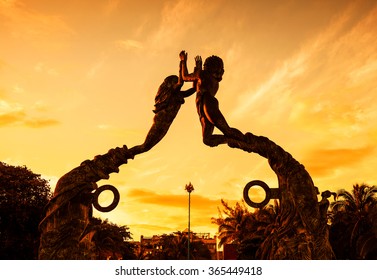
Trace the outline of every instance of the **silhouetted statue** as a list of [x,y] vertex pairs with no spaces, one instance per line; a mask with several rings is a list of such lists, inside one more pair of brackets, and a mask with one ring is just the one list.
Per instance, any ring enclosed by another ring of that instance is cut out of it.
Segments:
[[[192,81],[196,83],[197,89],[196,105],[202,127],[203,143],[211,147],[226,143],[228,138],[239,140],[243,140],[244,136],[238,129],[231,128],[228,124],[220,110],[218,101],[215,97],[219,87],[220,82],[224,73],[224,68],[222,58],[215,56],[211,56],[206,59],[204,63],[204,69],[197,66],[202,64],[201,57],[196,55],[195,59],[197,67],[195,69],[193,73],[189,74],[187,70],[187,54],[185,51],[181,51],[180,55],[181,63],[183,62],[182,75],[184,81]],[[213,135],[214,127],[217,127],[224,135]]]
[[154,122],[147,135],[144,144],[136,146],[130,149],[130,150],[134,155],[148,151],[160,141],[166,134],[177,114],[182,104],[184,104],[184,98],[192,95],[195,91],[195,87],[189,89],[185,91],[181,91],[184,82],[182,78],[181,71],[183,63],[180,62],[179,77],[175,75],[168,76],[159,87],[155,100],[155,109],[152,111],[155,113]]
[[[47,207],[46,216],[40,225],[41,237],[39,259],[86,259],[95,258],[95,245],[92,241],[93,233],[88,226],[92,213],[92,206],[111,212],[112,206],[102,207],[93,201],[99,196],[96,182],[102,179],[108,179],[110,173],[119,171],[119,167],[137,154],[148,151],[164,137],[177,114],[186,97],[194,93],[195,89],[181,91],[183,81],[192,81],[197,92],[196,104],[203,131],[203,142],[210,146],[225,144],[232,148],[237,148],[250,153],[255,153],[267,159],[270,166],[277,176],[279,189],[270,190],[270,195],[280,199],[280,212],[269,234],[256,253],[258,259],[333,259],[334,255],[328,237],[326,213],[329,202],[327,198],[333,193],[324,192],[319,203],[317,197],[318,191],[305,167],[297,161],[286,151],[268,138],[250,133],[243,134],[238,130],[229,126],[220,110],[216,96],[224,71],[222,58],[211,56],[206,59],[203,70],[200,55],[195,58],[196,65],[193,73],[187,74],[187,54],[184,50],[180,54],[180,67],[179,76],[168,76],[160,87],[156,97],[154,122],[143,144],[129,149],[125,146],[111,150],[107,153],[86,161],[60,178],[55,189],[53,197]],[[224,135],[213,135],[214,127],[219,129]],[[269,191],[265,185],[265,190]]]

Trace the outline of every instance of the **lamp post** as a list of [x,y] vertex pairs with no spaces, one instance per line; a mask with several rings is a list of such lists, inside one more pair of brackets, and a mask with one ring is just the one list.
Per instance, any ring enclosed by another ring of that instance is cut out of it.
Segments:
[[188,204],[188,261],[190,258],[190,201],[191,203],[190,198],[191,193],[194,189],[193,184],[192,186],[191,181],[189,184],[185,186],[185,190],[187,191],[189,195]]

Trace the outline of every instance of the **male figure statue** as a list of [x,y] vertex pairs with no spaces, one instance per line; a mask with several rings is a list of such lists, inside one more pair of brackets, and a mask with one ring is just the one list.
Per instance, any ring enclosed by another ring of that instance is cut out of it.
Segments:
[[[237,129],[230,127],[224,117],[220,110],[218,101],[215,97],[219,87],[219,83],[222,79],[224,72],[224,68],[222,58],[215,56],[211,56],[206,59],[204,63],[204,68],[201,67],[202,61],[200,56],[195,56],[196,66],[194,72],[189,75],[187,68],[187,54],[185,51],[181,51],[180,55],[181,63],[183,62],[182,68],[182,77],[184,81],[193,81],[196,86],[197,95],[196,100],[196,105],[202,127],[203,143],[211,147],[226,143],[229,138],[242,141],[246,140],[244,134]],[[213,135],[214,127],[217,127],[224,135]]]

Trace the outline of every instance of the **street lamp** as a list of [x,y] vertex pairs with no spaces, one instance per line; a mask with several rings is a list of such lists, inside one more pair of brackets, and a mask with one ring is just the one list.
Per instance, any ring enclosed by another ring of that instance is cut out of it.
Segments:
[[189,195],[188,206],[188,261],[190,258],[190,196],[192,191],[194,191],[194,187],[193,186],[190,181],[190,183],[185,186],[185,190],[187,191]]

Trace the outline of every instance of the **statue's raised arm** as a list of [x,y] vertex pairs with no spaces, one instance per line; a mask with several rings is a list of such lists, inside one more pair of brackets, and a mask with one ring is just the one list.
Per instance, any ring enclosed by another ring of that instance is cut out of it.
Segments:
[[180,59],[180,67],[181,73],[180,73],[183,80],[183,81],[188,82],[197,82],[200,78],[200,74],[202,70],[202,61],[201,56],[196,56],[195,59],[195,65],[194,72],[192,73],[188,73],[187,65],[187,61],[188,53],[183,50],[179,53]]

